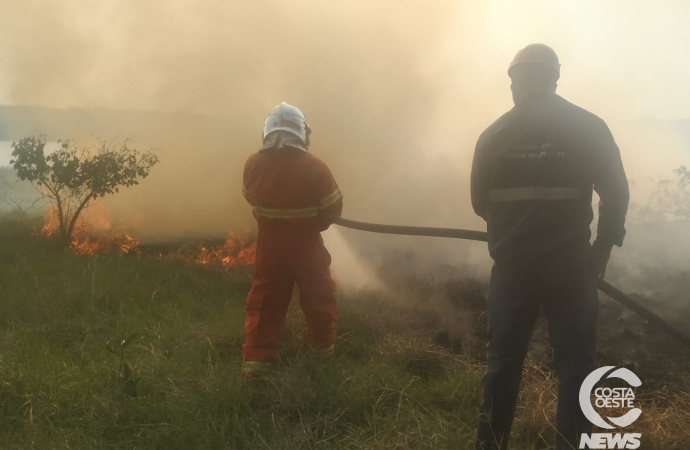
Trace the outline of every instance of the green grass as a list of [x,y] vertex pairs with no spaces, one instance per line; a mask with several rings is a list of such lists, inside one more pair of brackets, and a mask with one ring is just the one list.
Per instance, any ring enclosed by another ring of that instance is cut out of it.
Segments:
[[[336,362],[325,366],[312,359],[302,335],[302,318],[295,301],[291,307],[281,348],[282,361],[265,381],[248,384],[238,378],[244,319],[243,300],[251,284],[247,270],[207,267],[181,261],[126,257],[74,257],[49,247],[22,230],[0,225],[0,449],[471,449],[480,387],[481,366],[433,345],[429,336],[416,328],[418,308],[381,294],[341,292]],[[545,417],[552,416],[554,401],[552,377],[536,369],[529,369],[514,435],[515,449],[544,449],[552,433]],[[106,350],[107,341],[116,348],[121,340],[135,332],[137,336],[123,356],[133,368],[137,395],[125,395],[119,373],[119,357]]]
[[[243,301],[250,285],[248,273],[242,268],[227,270],[175,261],[128,257],[76,257],[27,245],[38,245],[27,237],[27,241],[12,239],[0,271],[0,424],[0,448],[21,448],[274,449],[325,448],[458,448],[472,439],[479,373],[465,370],[448,358],[440,371],[408,366],[410,359],[426,353],[426,348],[411,345],[410,336],[401,342],[387,331],[385,324],[396,317],[380,316],[369,296],[343,295],[336,364],[325,366],[311,360],[303,338],[300,312],[292,307],[281,350],[282,362],[265,382],[248,385],[238,379],[244,315]],[[125,360],[135,367],[136,397],[123,396],[118,378],[119,358],[106,350],[106,341],[118,342],[135,331],[139,337],[125,350]]]

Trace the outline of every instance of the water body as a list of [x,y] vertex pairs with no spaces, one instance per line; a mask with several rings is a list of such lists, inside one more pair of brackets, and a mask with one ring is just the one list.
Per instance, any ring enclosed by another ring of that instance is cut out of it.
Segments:
[[5,166],[9,165],[9,161],[11,160],[11,154],[12,150],[11,146],[12,142],[10,141],[0,141],[0,166]]
[[[0,167],[9,166],[10,163],[12,150],[13,150],[11,146],[13,141],[0,141]],[[51,152],[58,148],[59,144],[56,142],[48,142],[46,145],[46,151]]]

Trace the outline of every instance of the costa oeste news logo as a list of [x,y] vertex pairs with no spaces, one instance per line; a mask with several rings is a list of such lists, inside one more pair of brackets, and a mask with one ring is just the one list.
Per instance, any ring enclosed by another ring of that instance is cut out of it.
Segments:
[[[580,389],[579,396],[580,407],[588,420],[597,427],[608,430],[612,430],[629,426],[639,418],[642,411],[634,405],[635,397],[633,388],[641,386],[641,381],[633,372],[626,368],[617,368],[613,366],[605,366],[595,370],[587,376]],[[641,433],[610,433],[603,433],[581,434],[579,449],[638,449],[640,445]],[[628,387],[595,387],[603,378],[610,379],[621,379],[627,383]],[[617,417],[610,417],[605,414],[606,409],[627,409],[627,413]],[[594,404],[593,402],[592,393],[594,394]],[[600,412],[606,416],[604,419]]]

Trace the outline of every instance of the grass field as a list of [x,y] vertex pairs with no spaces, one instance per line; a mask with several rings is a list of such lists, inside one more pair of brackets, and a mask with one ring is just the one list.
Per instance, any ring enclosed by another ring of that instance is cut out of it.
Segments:
[[[293,301],[281,349],[282,362],[264,382],[248,384],[239,381],[240,346],[243,340],[243,301],[250,285],[249,271],[242,267],[228,269],[173,260],[106,256],[70,256],[31,236],[24,227],[0,224],[0,449],[471,449],[480,390],[481,364],[433,343],[419,305],[401,300],[393,293],[341,292],[336,362],[327,366],[312,360],[302,334],[301,315]],[[553,433],[549,424],[555,406],[554,383],[547,369],[532,365],[527,368],[514,435],[515,449],[547,449]],[[643,449],[688,449],[689,410],[687,392],[668,391],[663,400],[653,396],[644,404]],[[133,341],[124,351],[124,361],[132,374],[121,378],[120,356],[109,352],[106,343],[117,352],[122,340],[131,336]]]

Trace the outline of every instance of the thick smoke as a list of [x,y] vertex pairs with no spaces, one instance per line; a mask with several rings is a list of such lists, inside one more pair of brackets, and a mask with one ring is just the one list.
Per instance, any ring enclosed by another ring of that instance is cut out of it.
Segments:
[[[557,49],[563,64],[559,93],[606,119],[619,142],[630,178],[639,184],[640,199],[650,193],[656,180],[690,158],[677,127],[670,131],[645,120],[646,129],[633,120],[651,116],[675,120],[687,118],[689,65],[681,63],[683,43],[690,41],[690,32],[682,22],[690,10],[683,2],[617,2],[573,1],[568,2],[376,1],[322,2],[317,0],[208,2],[139,0],[91,2],[77,0],[4,2],[0,19],[0,103],[70,107],[119,109],[108,123],[89,121],[89,110],[79,110],[85,119],[70,128],[69,133],[113,138],[118,135],[134,136],[136,144],[156,147],[162,162],[143,184],[105,201],[113,218],[130,223],[134,233],[148,241],[221,234],[254,226],[250,213],[240,194],[242,166],[247,156],[259,147],[259,131],[267,110],[284,99],[304,109],[314,130],[312,151],[328,162],[345,194],[345,215],[355,219],[416,225],[476,228],[484,227],[469,206],[469,168],[476,138],[487,125],[512,106],[506,69],[514,53],[529,42],[545,42]],[[371,236],[343,230],[344,238],[360,247],[414,248],[421,262],[440,260],[459,265],[472,263],[486,269],[489,262],[483,244]],[[164,112],[156,115],[137,112],[143,110]]]

